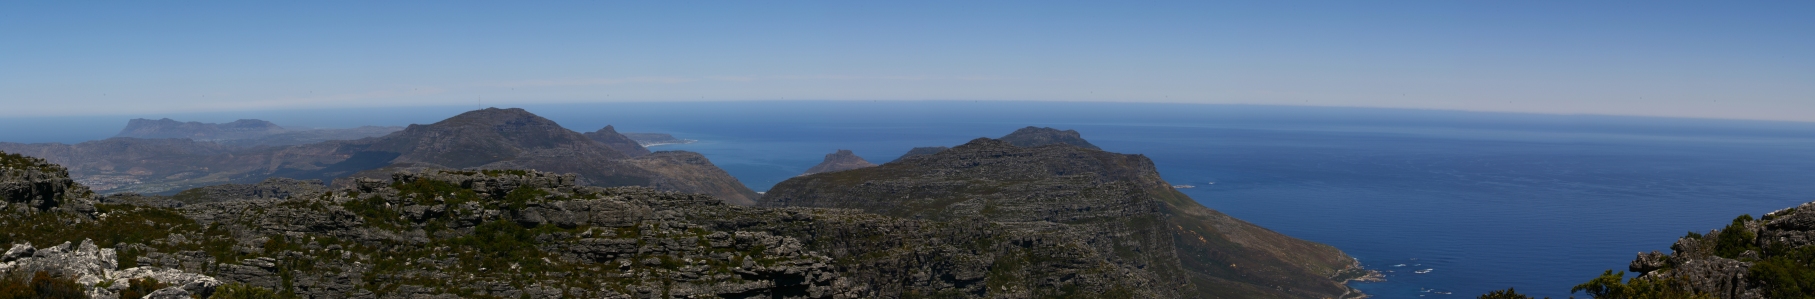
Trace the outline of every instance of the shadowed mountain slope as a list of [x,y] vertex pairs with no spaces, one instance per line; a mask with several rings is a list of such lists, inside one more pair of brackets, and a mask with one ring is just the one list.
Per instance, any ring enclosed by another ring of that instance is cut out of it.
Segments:
[[[1204,207],[1162,181],[1151,160],[1143,156],[1111,153],[1080,146],[1037,146],[1050,143],[1085,144],[1081,139],[1068,141],[1064,138],[1024,138],[1025,147],[1003,140],[980,138],[963,145],[929,155],[911,156],[880,166],[797,177],[776,185],[759,201],[758,206],[852,208],[885,215],[919,219],[984,219],[1000,223],[1047,223],[1051,232],[1071,236],[1130,272],[1130,276],[1162,282],[1153,287],[1169,297],[1194,298],[1328,298],[1360,296],[1342,282],[1366,273],[1353,258],[1330,246],[1292,238]],[[1032,130],[1050,137],[1052,129],[1023,129],[1010,137]],[[1075,130],[1059,137],[1076,138]]]
[[906,153],[892,161],[897,161],[911,157],[916,156],[929,155],[944,151],[949,149],[949,147],[943,146],[936,146],[932,147],[917,147],[910,150]]

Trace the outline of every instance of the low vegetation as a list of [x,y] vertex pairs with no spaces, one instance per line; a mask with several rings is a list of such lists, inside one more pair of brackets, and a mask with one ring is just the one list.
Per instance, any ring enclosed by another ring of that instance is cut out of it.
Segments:
[[42,271],[28,274],[22,273],[8,273],[0,272],[0,299],[68,299],[89,298],[83,291],[83,287],[76,282],[73,277]]

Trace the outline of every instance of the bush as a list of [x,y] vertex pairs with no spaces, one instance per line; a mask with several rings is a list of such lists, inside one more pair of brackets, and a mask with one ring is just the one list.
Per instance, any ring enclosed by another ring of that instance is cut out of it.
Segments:
[[1771,298],[1806,298],[1815,297],[1815,246],[1805,246],[1786,252],[1777,253],[1754,264],[1749,270],[1748,277],[1754,285],[1760,285],[1764,287],[1764,293]]
[[1517,293],[1513,288],[1507,288],[1509,289],[1494,291],[1477,297],[1477,299],[1533,299],[1533,297]]
[[285,298],[277,293],[271,290],[259,287],[238,283],[231,283],[218,287],[210,299],[274,299]]
[[125,289],[120,291],[119,298],[141,298],[169,285],[163,284],[152,278],[148,278],[135,279],[129,280],[129,286]]
[[1689,291],[1686,283],[1680,280],[1661,280],[1636,278],[1623,282],[1624,272],[1615,272],[1609,269],[1599,276],[1585,283],[1572,287],[1571,294],[1582,290],[1593,298],[1610,299],[1643,299],[1714,298],[1711,294]]
[[44,271],[39,271],[28,277],[21,275],[14,275],[10,273],[0,273],[0,299],[35,299],[40,298],[53,299],[76,298],[88,298],[84,292],[82,286],[76,283],[73,278],[62,275],[57,275]]
[[1735,218],[1731,224],[1720,231],[1716,239],[1714,255],[1727,258],[1736,258],[1742,253],[1748,250],[1757,250],[1758,248],[1755,243],[1755,235],[1751,230],[1746,227],[1745,223],[1754,219],[1748,214]]

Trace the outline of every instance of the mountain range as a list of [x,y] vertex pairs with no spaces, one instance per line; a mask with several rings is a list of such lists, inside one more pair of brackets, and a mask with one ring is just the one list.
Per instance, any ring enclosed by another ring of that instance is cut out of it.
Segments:
[[[613,148],[614,127],[581,134],[519,109],[483,109],[374,138],[248,149],[186,139],[116,138],[64,147],[77,153],[59,157],[86,167],[204,167],[190,172],[233,178],[205,167],[261,165],[226,183],[156,194],[95,193],[52,160],[0,153],[0,244],[13,244],[0,259],[0,273],[49,273],[44,278],[93,297],[158,295],[150,298],[280,298],[1164,298],[1365,298],[1344,283],[1371,273],[1334,247],[1288,237],[1217,212],[1170,188],[1147,157],[1102,151],[1073,131],[1030,127],[996,139],[986,138],[877,165],[813,173],[783,181],[760,199],[697,153],[669,151],[632,155]],[[848,150],[826,155],[835,166],[863,161]]]
[[113,137],[126,137],[144,139],[156,139],[173,138],[220,143],[225,145],[242,146],[282,146],[314,143],[335,140],[349,140],[382,136],[401,130],[402,127],[365,126],[345,129],[295,129],[282,127],[270,122],[256,119],[243,119],[227,123],[180,122],[167,118],[155,120],[145,119],[131,119],[125,128]]
[[[597,139],[630,140],[606,128],[586,135],[563,128],[556,123],[523,110],[490,108],[468,112],[431,124],[415,124],[383,136],[285,146],[242,147],[184,138],[157,138],[118,137],[75,144],[34,144],[0,143],[0,150],[41,158],[66,166],[76,179],[103,193],[129,193],[166,194],[196,187],[228,183],[251,183],[274,177],[330,180],[357,176],[374,177],[389,176],[389,170],[404,168],[432,169],[487,168],[537,169],[581,174],[583,183],[600,186],[647,186],[665,190],[705,193],[735,204],[751,204],[758,195],[696,153],[683,152],[650,153],[633,142],[604,143]],[[167,121],[134,121],[139,124],[124,131],[129,135],[164,136],[187,132],[192,136],[248,136],[252,132],[273,132],[275,126],[263,121],[244,120],[233,123],[216,125]]]

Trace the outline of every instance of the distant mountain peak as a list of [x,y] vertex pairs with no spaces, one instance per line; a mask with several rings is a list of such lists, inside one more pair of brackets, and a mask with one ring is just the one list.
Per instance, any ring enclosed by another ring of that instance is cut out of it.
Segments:
[[877,166],[856,155],[851,150],[845,149],[840,149],[833,153],[825,155],[823,162],[809,169],[802,175],[807,175],[819,173],[832,172]]
[[164,118],[155,120],[141,118],[129,120],[127,126],[113,137],[127,137],[147,139],[182,138],[205,141],[253,138],[263,136],[287,132],[288,130],[271,122],[257,119],[242,119],[227,123],[180,122],[169,118]]
[[446,119],[434,124],[437,125],[446,124],[450,125],[473,124],[501,124],[507,122],[518,121],[522,121],[542,123],[552,123],[554,122],[520,108],[511,108],[503,109],[495,108],[490,108],[468,111]]
[[401,153],[396,162],[423,162],[457,168],[471,167],[511,159],[533,152],[574,156],[595,156],[606,159],[627,158],[626,154],[608,148],[579,133],[567,129],[552,121],[519,108],[502,109],[488,108],[463,113],[429,125],[413,125],[374,144],[371,150]]
[[1102,151],[1084,142],[1075,131],[1030,127],[1000,139],[980,138],[931,154],[904,159],[879,166],[792,178],[772,186],[758,202],[758,206],[859,209],[867,212],[910,219],[952,220],[975,219],[1005,224],[1042,223],[1040,231],[1059,232],[1094,251],[1126,281],[1153,281],[1149,285],[1168,286],[1143,289],[1132,298],[1353,298],[1356,294],[1341,278],[1368,274],[1355,260],[1334,247],[1292,238],[1212,210],[1173,188],[1160,175],[1152,160],[1142,155]]
[[604,144],[614,150],[632,157],[647,155],[651,153],[648,149],[640,145],[638,141],[617,132],[613,126],[609,125],[594,132],[583,133],[586,137]]
[[1074,130],[1060,130],[1049,127],[1039,127],[1029,126],[1017,130],[1001,138],[1001,140],[1020,147],[1035,147],[1054,144],[1062,144],[1097,150],[1102,149],[1081,138],[1081,133]]

